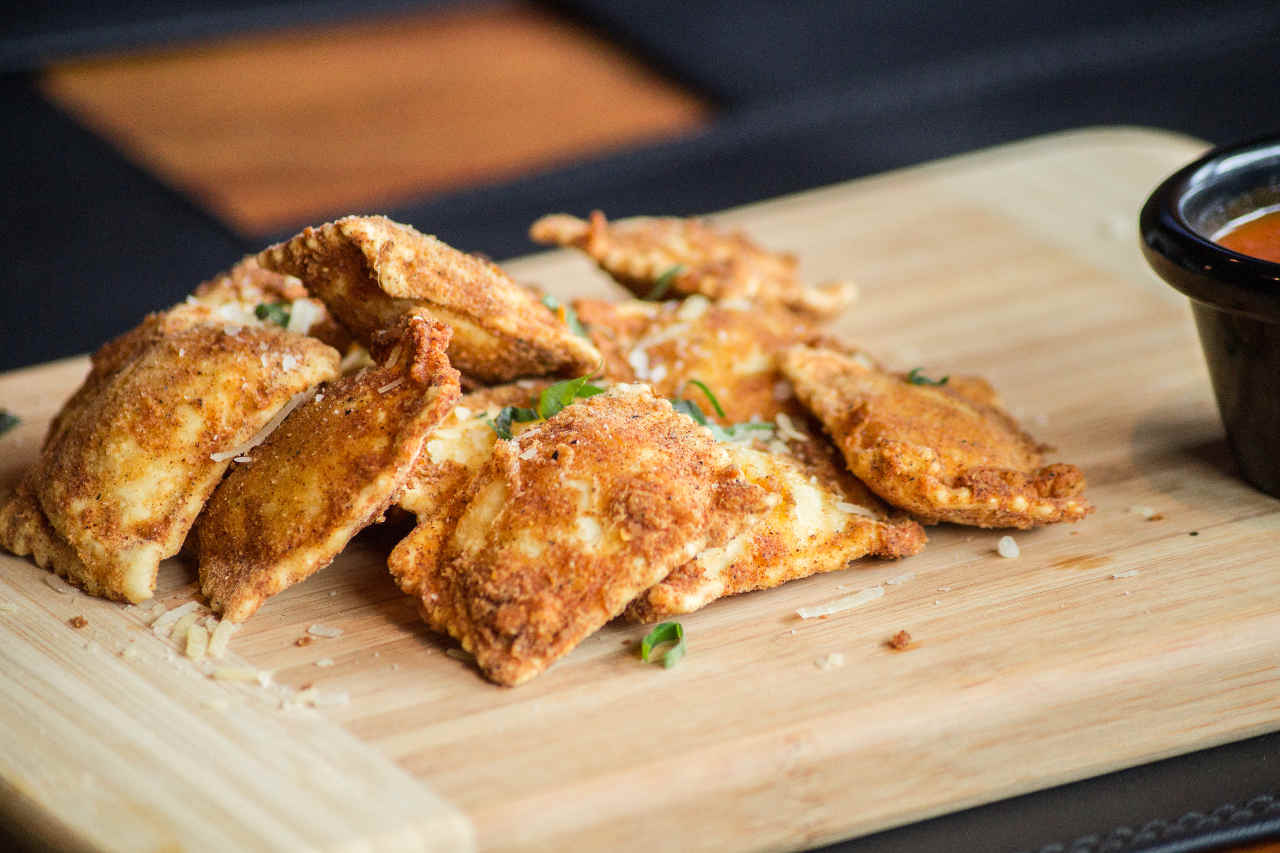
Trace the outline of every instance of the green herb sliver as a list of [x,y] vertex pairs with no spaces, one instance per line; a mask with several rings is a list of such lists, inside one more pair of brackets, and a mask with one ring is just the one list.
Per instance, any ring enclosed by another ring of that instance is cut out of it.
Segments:
[[[675,411],[687,415],[700,425],[709,429],[715,439],[722,442],[734,441],[744,432],[756,430],[775,430],[775,424],[764,422],[746,422],[722,426],[709,420],[698,405],[693,401],[683,399],[671,401]],[[717,403],[717,410],[723,414]],[[700,381],[698,384],[706,390]]]
[[906,378],[909,383],[916,385],[939,386],[945,385],[949,380],[949,375],[945,376],[938,380],[934,380],[921,374],[922,368],[916,367],[911,370]]
[[290,320],[289,302],[276,302],[274,303],[259,303],[254,310],[254,314],[258,319],[287,328]]
[[653,287],[643,298],[650,301],[657,301],[662,299],[670,289],[675,280],[684,270],[684,266],[680,264],[676,264],[663,272],[657,279]]
[[679,622],[667,621],[656,626],[641,640],[641,659],[647,663],[651,661],[655,647],[668,643],[674,644],[662,654],[660,659],[663,666],[668,669],[676,665],[685,654],[686,650],[683,628]]
[[541,300],[542,304],[562,318],[571,331],[578,336],[589,339],[589,335],[577,316],[576,312],[570,305],[561,303],[555,296],[548,294],[543,296]]
[[3,435],[15,427],[20,423],[20,418],[5,409],[0,408],[0,435]]
[[705,395],[711,404],[718,417],[725,418],[726,416],[724,411],[716,397],[705,383],[696,379],[688,379],[686,385],[691,384],[699,388]]
[[537,409],[538,414],[544,419],[549,419],[577,399],[583,399],[603,393],[604,389],[594,385],[588,384],[588,375],[575,379],[562,381],[554,384],[545,389],[540,396]]
[[492,421],[488,421],[488,424],[501,439],[509,440],[513,438],[511,428],[512,422],[527,422],[539,420],[539,414],[532,409],[510,406],[501,409],[498,414]]

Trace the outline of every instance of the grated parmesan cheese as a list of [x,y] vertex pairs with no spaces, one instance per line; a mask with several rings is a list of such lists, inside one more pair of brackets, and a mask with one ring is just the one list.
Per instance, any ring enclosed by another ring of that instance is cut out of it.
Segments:
[[261,430],[246,442],[241,445],[226,451],[217,452],[210,454],[210,459],[215,462],[223,462],[245,455],[264,441],[284,420],[294,409],[308,398],[313,392],[311,388],[293,396],[268,422]]
[[157,637],[164,638],[171,636],[172,631],[178,622],[189,614],[193,614],[194,622],[194,613],[199,606],[199,602],[191,601],[179,607],[163,612],[154,619],[151,624],[152,631]]
[[334,659],[326,657],[315,661],[315,666],[323,668],[331,667],[335,665]]
[[836,504],[836,508],[840,511],[849,514],[853,514],[866,517],[873,519],[878,519],[879,517],[874,511],[866,507],[846,501],[841,501]]
[[319,624],[312,624],[307,628],[307,633],[313,636],[324,638],[337,638],[343,635],[343,630],[339,628],[326,626]]
[[259,679],[259,671],[254,668],[245,666],[224,666],[215,668],[211,673],[211,677],[215,680],[245,682],[252,682]]
[[888,579],[884,583],[888,585],[899,585],[911,580],[915,577],[915,572],[908,572]]
[[845,611],[881,598],[884,594],[884,587],[876,586],[837,599],[826,604],[809,607],[802,607],[796,610],[797,615],[805,619],[815,618]]
[[1140,570],[1134,569],[1111,574],[1112,579],[1122,579],[1136,576],[1140,574]]
[[186,635],[185,656],[194,661],[199,661],[204,658],[208,648],[209,636],[207,629],[201,625],[195,624],[189,628]]
[[1005,535],[999,540],[996,548],[997,552],[1002,558],[1013,559],[1020,557],[1020,548],[1012,537]]
[[317,303],[312,300],[303,298],[291,301],[289,318],[286,331],[302,334],[307,334],[316,323],[322,318],[324,311]]
[[239,629],[239,625],[226,620],[218,622],[212,633],[207,651],[210,657],[219,659],[223,658],[227,650],[231,636]]
[[11,602],[6,601],[4,602],[0,602],[0,613],[9,614],[16,613],[19,609],[17,605]]
[[173,626],[170,633],[170,637],[180,643],[184,642],[190,629],[194,626],[197,620],[200,616],[199,612],[192,611],[181,616]]
[[48,575],[45,579],[45,584],[59,594],[69,594],[73,592],[74,588],[56,575]]
[[398,377],[377,390],[379,394],[385,394],[401,386],[404,381],[404,377]]
[[1129,507],[1129,512],[1142,516],[1144,518],[1149,519],[1157,514],[1157,510],[1149,506],[1141,505],[1136,505]]
[[814,661],[816,668],[825,671],[829,671],[843,667],[845,663],[845,656],[841,653],[830,653]]
[[779,412],[775,419],[779,433],[784,438],[797,441],[805,441],[807,437],[797,429],[789,416],[785,413]]

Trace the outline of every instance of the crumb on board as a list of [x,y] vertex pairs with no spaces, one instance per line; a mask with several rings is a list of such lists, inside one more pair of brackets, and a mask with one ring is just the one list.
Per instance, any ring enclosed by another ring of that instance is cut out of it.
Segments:
[[1007,535],[1000,538],[996,548],[998,554],[1002,557],[1008,559],[1014,559],[1020,557],[1020,549],[1015,540],[1010,536]]
[[294,645],[298,647],[304,647],[309,645],[314,641],[314,637],[307,635],[309,636],[302,636],[295,640]]
[[823,671],[830,671],[844,666],[845,660],[845,656],[841,653],[830,653],[814,661],[816,667]]
[[912,636],[905,630],[900,630],[887,641],[889,646],[895,650],[900,651],[907,649],[912,642]]
[[75,629],[82,629],[88,626],[88,621],[83,615],[77,615],[68,620],[68,624]]

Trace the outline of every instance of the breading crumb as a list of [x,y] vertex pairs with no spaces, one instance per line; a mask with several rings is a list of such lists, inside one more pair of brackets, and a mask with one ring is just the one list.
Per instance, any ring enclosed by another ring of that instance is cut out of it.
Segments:
[[888,645],[895,650],[899,651],[906,650],[912,642],[912,636],[905,630],[900,630],[888,641]]
[[86,618],[80,615],[77,615],[68,620],[68,624],[75,629],[82,629],[88,626],[88,622]]

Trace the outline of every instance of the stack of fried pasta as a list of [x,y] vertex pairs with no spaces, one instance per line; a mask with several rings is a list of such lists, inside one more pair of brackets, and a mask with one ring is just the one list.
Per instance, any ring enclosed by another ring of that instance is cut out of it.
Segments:
[[889,373],[864,352],[825,336],[820,324],[849,305],[854,289],[847,283],[805,286],[793,260],[696,220],[648,219],[610,225],[598,212],[588,221],[555,214],[533,224],[534,240],[579,248],[640,299],[560,304],[514,282],[499,267],[383,217],[351,217],[310,229],[239,264],[94,353],[90,375],[53,420],[38,460],[0,507],[0,544],[97,595],[135,602],[151,597],[160,561],[184,551],[197,564],[202,592],[225,620],[244,621],[269,597],[328,565],[355,535],[396,505],[416,517],[416,526],[389,554],[389,569],[433,629],[453,635],[494,682],[512,685],[527,681],[615,616],[642,621],[688,612],[719,598],[845,567],[862,557],[902,558],[924,548],[923,522],[1021,528],[1081,518],[1091,510],[1076,467],[1042,464],[1043,448],[1018,427],[983,380]]

